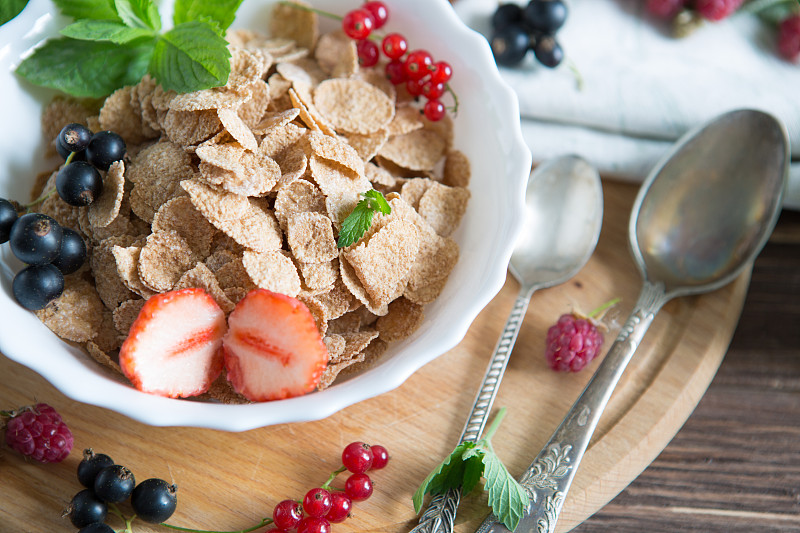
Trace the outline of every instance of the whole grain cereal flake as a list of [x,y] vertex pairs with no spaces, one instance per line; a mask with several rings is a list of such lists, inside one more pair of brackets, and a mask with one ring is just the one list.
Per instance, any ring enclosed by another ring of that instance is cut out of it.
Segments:
[[141,281],[148,287],[158,292],[170,291],[180,277],[197,262],[197,258],[190,246],[176,231],[159,231],[149,235],[139,257],[138,271]]
[[335,130],[341,132],[356,133],[365,135],[376,132],[388,126],[394,116],[395,110],[394,103],[384,92],[363,80],[355,78],[336,78],[323,81],[315,88],[313,100],[315,107]]
[[75,342],[83,342],[93,339],[98,335],[103,319],[103,303],[94,287],[84,279],[68,276],[65,280],[65,285],[62,294],[42,309],[35,312],[37,316],[46,326],[63,339]]
[[217,230],[194,206],[189,196],[178,196],[163,204],[153,218],[152,232],[165,231],[173,231],[179,234],[188,244],[198,257],[205,258],[211,253],[212,240]]
[[320,263],[330,261],[337,257],[338,253],[331,220],[325,215],[317,213],[302,213],[291,216],[287,222],[287,242],[295,258],[299,261],[307,263]]
[[116,218],[120,211],[124,193],[125,179],[124,174],[125,170],[123,161],[115,161],[109,168],[103,180],[103,188],[100,197],[89,206],[88,211],[88,219],[91,225],[95,227],[106,227]]
[[295,266],[291,259],[278,250],[267,252],[259,252],[251,250],[246,250],[243,255],[242,262],[247,273],[256,285],[261,288],[295,297],[300,293],[301,287],[299,275]]

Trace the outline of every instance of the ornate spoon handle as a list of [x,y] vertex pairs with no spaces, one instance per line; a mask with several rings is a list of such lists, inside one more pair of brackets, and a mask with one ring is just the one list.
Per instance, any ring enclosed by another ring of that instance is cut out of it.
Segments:
[[[553,435],[526,472],[520,477],[520,483],[530,495],[531,507],[521,520],[515,531],[519,533],[552,533],[577,469],[602,414],[618,381],[660,307],[669,299],[665,295],[663,285],[645,282],[635,306],[614,343],[584,390]],[[508,529],[491,514],[476,531],[476,533],[509,533]]]
[[[517,338],[520,326],[525,316],[530,300],[535,288],[523,286],[520,290],[503,332],[495,348],[494,353],[485,372],[482,382],[471,411],[460,438],[460,442],[473,442],[477,441],[485,426],[512,350]],[[411,533],[452,533],[461,493],[460,489],[452,489],[431,499],[430,503],[420,518],[419,524],[411,530]]]

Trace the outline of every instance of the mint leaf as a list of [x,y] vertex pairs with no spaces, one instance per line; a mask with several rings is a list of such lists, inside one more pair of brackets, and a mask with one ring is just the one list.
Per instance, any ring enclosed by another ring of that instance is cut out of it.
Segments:
[[122,21],[116,10],[114,0],[53,0],[56,5],[64,15],[77,19],[113,20]]
[[173,22],[176,26],[185,22],[207,18],[214,21],[222,32],[227,29],[234,20],[236,12],[242,1],[243,0],[176,0],[174,6]]
[[128,26],[134,28],[148,28],[157,31],[161,30],[161,21],[158,9],[153,0],[114,0],[116,10],[123,22]]
[[485,483],[484,488],[488,493],[488,502],[497,518],[509,529],[513,531],[519,522],[529,504],[529,495],[509,473],[497,455],[490,449],[483,457]]
[[363,198],[343,222],[338,236],[337,247],[342,248],[349,246],[360,239],[371,226],[373,216],[376,210],[387,216],[391,211],[391,207],[384,197],[379,191],[372,189],[362,194]]
[[21,63],[15,72],[33,84],[60,90],[77,97],[100,98],[123,86],[137,83],[146,73],[146,65],[153,48],[153,39],[141,39],[124,46],[104,41],[90,41],[65,38],[49,40]]
[[29,0],[3,0],[0,4],[0,26],[17,16],[26,6]]
[[152,35],[152,31],[145,28],[131,28],[120,22],[107,20],[99,20],[83,19],[69,25],[61,30],[62,35],[75,39],[97,41],[110,41],[117,44],[123,44],[139,38]]
[[167,90],[171,89],[181,93],[194,91],[224,85],[227,81],[230,71],[230,53],[227,47],[227,42],[207,23],[200,21],[184,22],[162,35],[156,43],[149,69],[150,74]]
[[454,468],[462,468],[462,456],[464,452],[476,444],[470,442],[461,443],[435,468],[431,471],[412,497],[416,514],[420,512],[424,498],[426,493],[437,493],[444,492],[441,490],[432,491],[430,487],[440,488],[442,484],[441,478]]

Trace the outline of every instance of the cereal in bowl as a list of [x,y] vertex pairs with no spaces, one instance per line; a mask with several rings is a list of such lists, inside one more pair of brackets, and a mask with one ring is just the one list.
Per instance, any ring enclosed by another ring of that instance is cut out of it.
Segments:
[[[229,403],[280,399],[327,387],[343,376],[367,367],[384,352],[388,344],[410,336],[424,320],[424,306],[439,296],[460,253],[453,235],[470,199],[468,157],[452,147],[453,124],[449,117],[433,123],[424,117],[404,88],[388,83],[381,67],[360,67],[355,42],[339,30],[319,36],[314,13],[280,4],[275,8],[271,37],[247,30],[228,31],[231,71],[227,85],[184,94],[166,91],[147,75],[137,84],[117,90],[95,110],[71,100],[55,99],[44,112],[45,134],[52,135],[52,121],[81,123],[93,131],[115,131],[127,144],[127,157],[101,172],[103,191],[97,202],[88,207],[68,205],[53,195],[36,209],[80,233],[87,245],[87,265],[65,277],[63,294],[35,313],[61,338],[83,345],[94,359],[124,376],[141,390],[172,397],[200,396]],[[263,360],[279,357],[304,361],[298,377],[285,377]],[[189,354],[190,367],[165,363],[159,352]],[[244,331],[260,320],[267,326],[261,338],[245,341]],[[55,172],[34,186],[33,198],[54,186]],[[358,215],[363,230],[349,241],[342,238]],[[158,333],[142,337],[146,325],[158,322]],[[201,335],[186,322],[204,323]]]

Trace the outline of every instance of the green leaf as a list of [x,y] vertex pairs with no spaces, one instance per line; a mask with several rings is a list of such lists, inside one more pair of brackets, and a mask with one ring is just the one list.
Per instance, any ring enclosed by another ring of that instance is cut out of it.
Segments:
[[184,22],[162,35],[156,43],[149,69],[150,74],[167,90],[171,89],[183,93],[224,85],[227,81],[230,71],[230,53],[227,47],[227,42],[207,23],[200,21]]
[[106,96],[120,87],[137,83],[146,72],[145,67],[153,50],[153,39],[140,39],[124,46],[105,41],[92,41],[78,40],[64,37],[49,40],[21,63],[15,72],[34,84],[59,90],[77,97],[85,97],[98,98]]
[[55,4],[64,15],[77,19],[113,20],[118,21],[122,20],[117,13],[114,0],[53,0]]
[[116,10],[124,23],[131,28],[149,28],[156,31],[161,30],[161,21],[157,6],[152,0],[114,0]]
[[435,468],[431,471],[412,497],[416,514],[420,512],[425,494],[428,493],[437,494],[445,491],[440,490],[443,485],[442,478],[447,476],[454,469],[463,469],[462,456],[466,450],[475,446],[472,442],[461,443]]
[[372,189],[362,194],[363,198],[343,222],[339,234],[337,245],[340,249],[346,247],[359,240],[370,227],[374,213],[378,211],[386,215],[391,214],[391,207],[382,194],[378,191]]
[[483,457],[479,455],[466,458],[462,458],[465,466],[461,482],[462,492],[465,495],[469,493],[477,486],[483,475],[484,468]]
[[529,504],[529,495],[509,473],[497,455],[491,450],[486,452],[483,457],[485,483],[484,488],[488,493],[489,504],[497,518],[509,529],[513,531],[519,522]]
[[0,3],[0,26],[17,16],[26,6],[29,0],[2,0]]
[[150,36],[154,33],[150,30],[145,28],[131,28],[120,22],[105,20],[101,21],[99,20],[83,19],[69,25],[61,30],[62,35],[75,39],[97,41],[110,41],[117,44],[124,44],[139,38]]
[[185,22],[207,18],[214,21],[222,32],[228,28],[233,21],[237,10],[243,0],[176,0],[174,7],[173,21],[176,26]]

